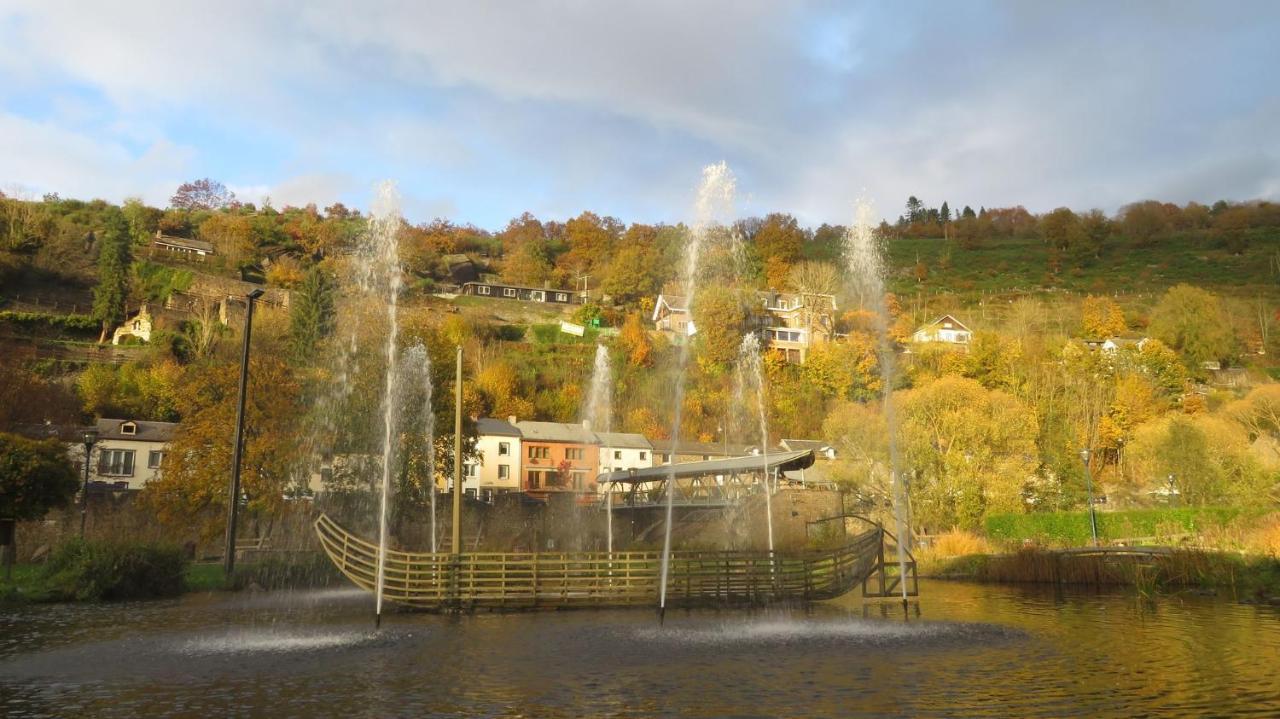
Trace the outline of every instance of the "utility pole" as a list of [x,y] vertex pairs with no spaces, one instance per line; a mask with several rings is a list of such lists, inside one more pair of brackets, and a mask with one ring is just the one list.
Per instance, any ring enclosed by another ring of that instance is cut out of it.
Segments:
[[224,577],[230,581],[234,570],[238,504],[240,492],[240,474],[243,444],[243,431],[249,364],[250,342],[253,314],[255,300],[264,294],[263,289],[254,289],[246,295],[247,306],[242,351],[242,356],[232,462],[232,471],[229,495],[228,519],[225,544]]

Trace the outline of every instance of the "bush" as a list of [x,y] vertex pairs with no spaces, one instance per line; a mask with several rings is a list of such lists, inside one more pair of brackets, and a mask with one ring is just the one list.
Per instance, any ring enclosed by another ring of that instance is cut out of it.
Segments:
[[[1172,534],[1196,534],[1208,527],[1224,525],[1239,516],[1243,509],[1204,507],[1139,510],[1096,513],[1100,540],[1109,541],[1127,538],[1166,536]],[[988,537],[995,540],[1014,541],[1032,540],[1040,542],[1079,545],[1088,543],[1091,539],[1088,511],[1021,514],[1002,514],[989,516],[984,523]]]
[[174,546],[124,542],[91,542],[72,540],[63,544],[54,552],[44,570],[48,590],[53,599],[88,601],[140,599],[175,596],[182,593],[185,587],[186,558],[180,548]]
[[69,314],[65,315],[12,311],[0,311],[0,321],[22,327],[28,331],[34,331],[38,329],[47,329],[59,332],[82,333],[91,333],[101,329],[101,324],[91,316]]

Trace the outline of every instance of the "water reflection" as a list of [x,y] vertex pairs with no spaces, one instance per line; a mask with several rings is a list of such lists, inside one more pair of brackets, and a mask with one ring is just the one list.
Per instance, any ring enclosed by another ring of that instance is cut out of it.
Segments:
[[676,612],[660,630],[648,612],[572,612],[461,617],[402,614],[389,618],[390,631],[371,633],[367,600],[348,592],[188,597],[178,601],[94,607],[29,607],[0,614],[0,714],[10,716],[236,714],[387,716],[1026,716],[1280,715],[1280,617],[1274,609],[1249,607],[1210,597],[1174,597],[1149,607],[1125,595],[1059,595],[1015,588],[932,582],[922,587],[921,620],[866,619],[853,598],[802,612]]

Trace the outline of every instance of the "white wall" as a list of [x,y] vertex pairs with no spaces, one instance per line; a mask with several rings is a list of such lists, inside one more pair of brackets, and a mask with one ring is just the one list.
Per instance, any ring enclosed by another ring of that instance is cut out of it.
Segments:
[[[90,481],[113,484],[117,482],[127,482],[127,488],[133,490],[141,489],[146,483],[160,477],[160,467],[149,467],[151,451],[167,451],[167,443],[134,440],[112,439],[101,439],[93,446],[90,467]],[[112,450],[133,451],[133,464],[131,474],[125,475],[99,473],[102,452]],[[83,465],[84,445],[79,443],[68,444],[68,454],[77,467],[78,475],[83,482]]]
[[[600,451],[600,464],[598,470],[598,475],[611,471],[646,468],[654,466],[654,452],[650,449],[644,449],[613,447],[602,447]],[[620,454],[621,458],[616,457]]]
[[[515,490],[520,489],[521,464],[522,450],[520,437],[489,435],[477,436],[476,449],[483,459],[483,464],[464,463],[463,491],[488,489]],[[506,465],[508,474],[503,480],[499,478],[499,465]],[[510,451],[506,454],[500,454],[501,445],[505,443]]]

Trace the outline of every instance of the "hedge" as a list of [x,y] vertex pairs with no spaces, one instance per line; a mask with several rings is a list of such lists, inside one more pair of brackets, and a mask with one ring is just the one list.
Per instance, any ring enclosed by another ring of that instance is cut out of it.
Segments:
[[51,599],[86,601],[139,599],[174,596],[184,592],[187,561],[181,549],[175,546],[123,542],[71,540],[56,548],[44,570],[44,580]]
[[[1241,515],[1244,510],[1240,508],[1208,507],[1169,508],[1096,513],[1099,538],[1108,541],[1127,538],[1152,537],[1173,534],[1196,533],[1207,527],[1224,525]],[[987,536],[994,540],[1017,541],[1030,540],[1078,545],[1087,543],[1092,539],[1088,511],[1021,514],[1002,514],[989,516],[983,523]]]
[[83,332],[100,330],[101,324],[92,317],[87,315],[61,315],[13,311],[0,311],[0,321],[30,327],[42,325],[55,330]]

